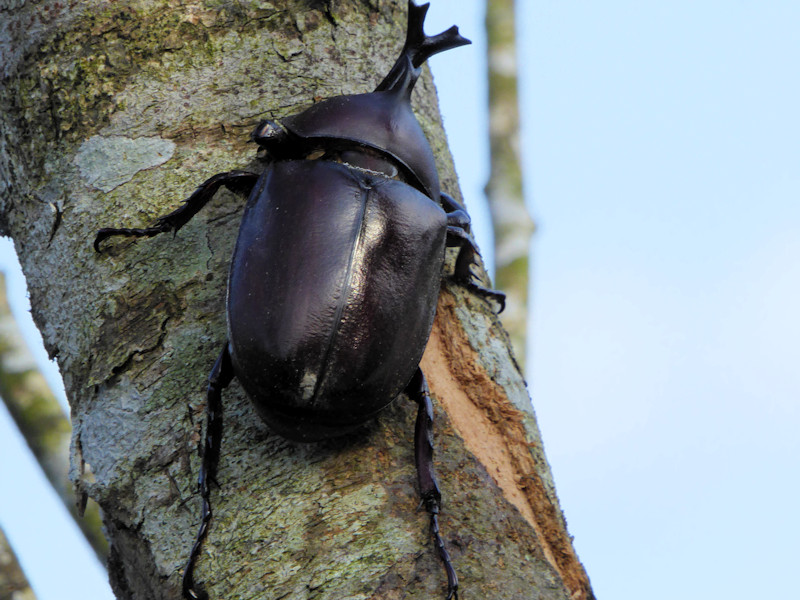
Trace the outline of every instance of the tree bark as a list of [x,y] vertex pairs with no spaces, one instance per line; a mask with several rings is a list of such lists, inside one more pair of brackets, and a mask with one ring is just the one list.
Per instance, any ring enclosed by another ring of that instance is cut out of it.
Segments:
[[[371,91],[390,67],[404,39],[406,9],[402,1],[372,0],[177,3],[149,0],[128,4],[90,1],[75,4],[6,2],[0,5],[0,120],[0,226],[14,239],[29,285],[33,314],[50,353],[58,359],[71,405],[73,421],[73,476],[79,489],[99,501],[110,540],[109,576],[118,598],[174,599],[180,596],[180,574],[196,531],[200,511],[195,482],[205,400],[205,380],[225,338],[225,278],[243,202],[223,191],[177,235],[117,244],[99,256],[90,247],[98,227],[145,225],[176,207],[204,179],[223,170],[260,168],[247,137],[257,120],[294,114],[318,98]],[[269,432],[235,382],[226,392],[223,449],[212,499],[215,518],[195,575],[213,598],[443,598],[446,584],[417,495],[413,455],[414,405],[403,396],[363,431],[316,445],[292,444]],[[486,302],[447,284],[440,295],[436,324],[422,363],[436,402],[436,464],[445,501],[440,524],[460,576],[464,598],[592,598],[588,580],[575,555],[559,506],[524,382],[509,352],[507,336]],[[444,190],[458,194],[429,75],[418,82],[413,105],[437,155]]]

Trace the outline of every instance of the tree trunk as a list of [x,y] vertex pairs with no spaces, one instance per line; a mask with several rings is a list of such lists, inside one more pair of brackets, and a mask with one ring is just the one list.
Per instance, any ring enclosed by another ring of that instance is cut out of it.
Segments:
[[[0,3],[0,64],[4,70],[0,98],[0,226],[14,239],[29,286],[33,313],[50,354],[58,358],[73,411],[73,479],[101,506],[111,546],[109,572],[118,598],[174,599],[180,596],[180,575],[200,517],[196,485],[207,376],[225,338],[225,278],[243,202],[223,191],[177,235],[116,244],[101,256],[90,247],[97,227],[145,224],[176,207],[203,179],[227,169],[259,169],[247,137],[257,120],[294,114],[319,98],[370,91],[390,67],[404,39],[406,6],[396,0],[172,3],[144,0],[134,3]],[[292,444],[269,432],[236,382],[224,394],[225,416],[222,455],[211,499],[215,517],[195,575],[213,598],[443,598],[444,576],[431,541],[425,512],[419,510],[412,448],[415,406],[403,396],[361,432],[316,445]],[[444,497],[441,526],[467,598],[592,598],[589,583],[570,543],[523,380],[509,353],[507,337],[487,303],[447,284],[440,295],[437,319],[423,362],[436,403],[436,463]],[[413,104],[437,157],[445,191],[458,193],[429,75],[417,85]]]

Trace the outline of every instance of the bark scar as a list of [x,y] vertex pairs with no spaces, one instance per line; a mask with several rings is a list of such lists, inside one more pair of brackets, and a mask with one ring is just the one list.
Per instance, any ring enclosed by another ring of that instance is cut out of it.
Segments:
[[588,578],[572,547],[572,543],[559,508],[550,497],[540,473],[549,469],[547,465],[537,465],[523,422],[523,415],[510,401],[502,388],[494,382],[477,360],[477,353],[471,346],[454,313],[455,299],[449,292],[443,292],[440,296],[436,320],[421,364],[430,384],[431,389],[467,448],[484,466],[496,482],[506,499],[515,506],[536,532],[546,558],[560,575],[574,600],[589,600],[593,598]]

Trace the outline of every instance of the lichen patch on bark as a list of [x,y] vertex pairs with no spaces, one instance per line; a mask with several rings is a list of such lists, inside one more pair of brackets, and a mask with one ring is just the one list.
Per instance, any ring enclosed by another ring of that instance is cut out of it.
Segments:
[[175,142],[155,137],[143,137],[134,139],[123,136],[92,136],[81,145],[74,161],[86,183],[105,192],[108,192],[132,179],[137,172],[163,164],[171,158],[175,150]]

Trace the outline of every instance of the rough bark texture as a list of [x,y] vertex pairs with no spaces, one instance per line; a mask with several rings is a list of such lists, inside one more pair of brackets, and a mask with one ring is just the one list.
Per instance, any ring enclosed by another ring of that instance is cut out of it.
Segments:
[[528,300],[530,239],[535,227],[525,204],[523,193],[523,177],[520,160],[520,125],[515,24],[515,0],[492,0],[486,3],[486,23],[488,48],[489,134],[491,163],[489,180],[486,186],[486,193],[492,215],[495,245],[496,284],[507,294],[506,309],[501,319],[509,332],[516,357],[521,366],[525,364],[528,317]]
[[[172,209],[209,175],[235,168],[259,169],[247,136],[258,119],[295,113],[317,98],[372,90],[394,60],[405,34],[405,4],[386,0],[170,3],[145,1],[124,4],[103,2],[0,4],[0,64],[4,70],[0,95],[0,225],[14,239],[29,285],[33,312],[50,353],[58,358],[73,410],[73,474],[79,487],[100,503],[111,542],[110,577],[118,598],[178,599],[181,572],[200,514],[195,485],[204,403],[204,382],[225,337],[224,307],[225,277],[243,202],[224,191],[177,235],[116,244],[108,254],[95,255],[90,245],[97,227],[145,224]],[[212,499],[215,517],[196,575],[213,599],[264,598],[440,598],[445,578],[429,537],[426,514],[418,509],[412,444],[415,407],[403,397],[364,430],[320,445],[294,445],[269,432],[235,382],[224,394],[225,418],[222,458]],[[445,500],[440,524],[462,581],[463,598],[591,598],[590,587],[567,534],[523,380],[509,352],[507,337],[487,303],[449,286],[441,294],[435,331],[423,361],[437,405],[436,461]],[[435,149],[446,191],[457,192],[430,77],[426,75],[414,94],[415,109]]]

